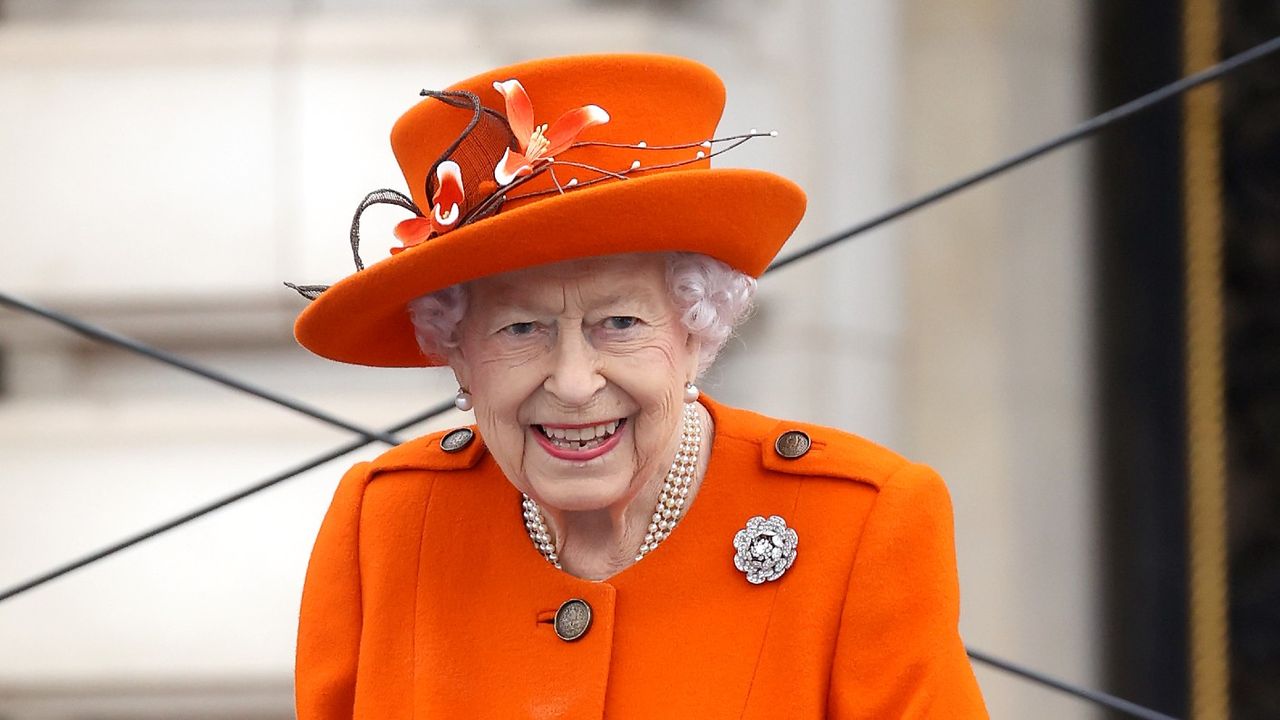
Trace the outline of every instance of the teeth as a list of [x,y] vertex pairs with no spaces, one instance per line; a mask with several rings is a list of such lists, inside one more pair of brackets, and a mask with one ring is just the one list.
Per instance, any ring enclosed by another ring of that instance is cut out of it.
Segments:
[[581,442],[589,441],[610,436],[616,431],[620,423],[619,419],[607,423],[581,428],[563,428],[539,426],[544,435],[554,440]]

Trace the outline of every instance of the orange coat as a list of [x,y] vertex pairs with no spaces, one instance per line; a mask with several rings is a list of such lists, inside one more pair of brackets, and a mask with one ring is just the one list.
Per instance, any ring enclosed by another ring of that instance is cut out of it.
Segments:
[[[459,453],[444,452],[440,433],[409,442],[350,470],[341,482],[317,539],[303,591],[296,674],[298,720],[478,718],[985,718],[986,711],[957,630],[958,598],[951,511],[946,489],[936,473],[858,437],[822,427],[774,420],[704,400],[716,423],[711,460],[699,494],[671,536],[642,560],[605,581],[585,581],[553,568],[534,548],[525,530],[519,493],[506,480],[478,438]],[[732,539],[749,517],[778,514],[799,534],[795,564],[777,581],[752,586],[733,565]],[[593,608],[593,623],[575,643],[559,639],[550,624],[557,608],[568,598],[582,598]],[[776,454],[773,442],[782,432],[799,428],[813,438],[810,452],[791,461]]]

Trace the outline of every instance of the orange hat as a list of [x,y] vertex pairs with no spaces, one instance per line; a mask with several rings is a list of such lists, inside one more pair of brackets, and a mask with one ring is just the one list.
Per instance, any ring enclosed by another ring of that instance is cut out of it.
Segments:
[[[687,251],[706,254],[755,277],[762,273],[801,219],[806,199],[799,186],[777,175],[758,170],[710,168],[710,157],[766,132],[713,138],[724,104],[724,85],[711,69],[687,59],[655,55],[591,55],[538,60],[494,70],[427,96],[398,120],[391,133],[392,147],[410,188],[411,198],[389,189],[371,193],[359,207],[350,233],[358,271],[332,286],[291,286],[313,301],[296,320],[297,341],[317,355],[344,362],[392,367],[441,365],[445,360],[422,355],[406,307],[411,300],[460,282],[527,267],[586,257],[637,252]],[[365,269],[358,253],[360,212],[376,203],[396,204],[416,214],[395,228],[404,247]]]

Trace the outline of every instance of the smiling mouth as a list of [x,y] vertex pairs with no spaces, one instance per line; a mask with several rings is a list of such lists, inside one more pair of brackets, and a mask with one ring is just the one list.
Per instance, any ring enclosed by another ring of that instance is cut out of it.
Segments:
[[556,448],[571,453],[584,452],[603,447],[626,423],[626,418],[594,425],[574,427],[536,425],[532,426],[549,444]]

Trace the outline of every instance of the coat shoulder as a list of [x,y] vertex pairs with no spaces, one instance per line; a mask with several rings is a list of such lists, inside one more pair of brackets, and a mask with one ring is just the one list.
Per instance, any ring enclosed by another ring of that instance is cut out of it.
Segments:
[[911,464],[909,460],[894,451],[860,436],[833,428],[816,424],[768,417],[751,411],[715,404],[710,406],[715,417],[717,438],[723,436],[753,445],[764,470],[785,474],[837,478],[882,488],[897,471]]
[[461,426],[434,432],[403,443],[390,449],[370,462],[368,468],[369,475],[400,470],[457,471],[470,469],[480,462],[486,451],[482,439],[474,426]]

